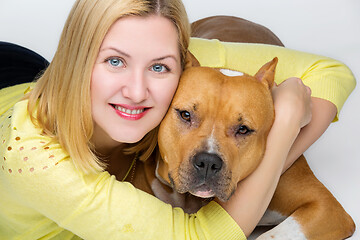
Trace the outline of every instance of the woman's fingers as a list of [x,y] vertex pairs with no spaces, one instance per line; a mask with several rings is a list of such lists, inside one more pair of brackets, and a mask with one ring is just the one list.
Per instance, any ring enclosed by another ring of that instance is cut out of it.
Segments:
[[276,120],[281,119],[285,121],[291,121],[295,124],[298,124],[300,128],[304,127],[310,122],[312,114],[311,113],[312,108],[311,99],[311,89],[303,83],[301,79],[293,77],[286,80],[280,84],[273,87],[272,91],[275,109],[276,115]]

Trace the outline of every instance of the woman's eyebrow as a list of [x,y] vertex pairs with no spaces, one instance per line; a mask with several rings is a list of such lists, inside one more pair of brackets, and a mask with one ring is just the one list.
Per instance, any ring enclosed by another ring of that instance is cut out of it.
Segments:
[[165,56],[153,59],[153,61],[161,61],[165,59],[170,58],[177,62],[177,58],[173,55],[167,55]]
[[113,47],[107,47],[100,49],[100,53],[101,52],[108,50],[116,51],[117,53],[126,57],[130,58],[132,57],[128,54],[124,52],[123,51]]

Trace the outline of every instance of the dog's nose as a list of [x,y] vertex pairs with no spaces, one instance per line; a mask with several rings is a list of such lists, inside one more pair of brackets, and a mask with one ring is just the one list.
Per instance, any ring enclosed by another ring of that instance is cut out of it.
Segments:
[[218,172],[221,170],[223,163],[222,159],[218,156],[218,155],[205,152],[200,152],[202,153],[198,153],[194,156],[193,165],[199,175],[206,180],[207,179],[212,177]]

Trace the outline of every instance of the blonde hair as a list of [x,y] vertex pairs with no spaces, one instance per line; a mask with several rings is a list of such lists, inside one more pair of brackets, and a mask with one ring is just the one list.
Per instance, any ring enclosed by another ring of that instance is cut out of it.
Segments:
[[[34,88],[30,93],[28,109],[34,123],[43,129],[45,134],[56,139],[69,154],[77,167],[86,172],[93,171],[103,171],[106,165],[95,153],[95,149],[90,142],[93,132],[93,122],[91,110],[91,103],[90,86],[92,70],[102,42],[110,27],[119,19],[126,16],[140,16],[159,15],[171,20],[177,28],[179,37],[179,47],[183,65],[190,38],[190,28],[186,12],[181,0],[77,0],[74,5],[65,24],[56,53],[51,63],[44,73],[38,80]],[[151,155],[157,144],[157,127],[146,135],[142,140],[135,144],[129,144],[128,149],[130,153],[141,152],[140,159],[144,161]]]

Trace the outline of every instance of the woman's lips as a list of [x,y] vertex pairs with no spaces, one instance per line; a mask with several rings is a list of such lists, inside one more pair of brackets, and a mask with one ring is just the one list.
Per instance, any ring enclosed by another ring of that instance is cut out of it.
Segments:
[[141,106],[135,106],[137,107],[132,106],[122,105],[110,104],[115,110],[115,111],[118,115],[124,119],[129,120],[138,120],[144,117],[147,113],[150,108],[145,107]]

